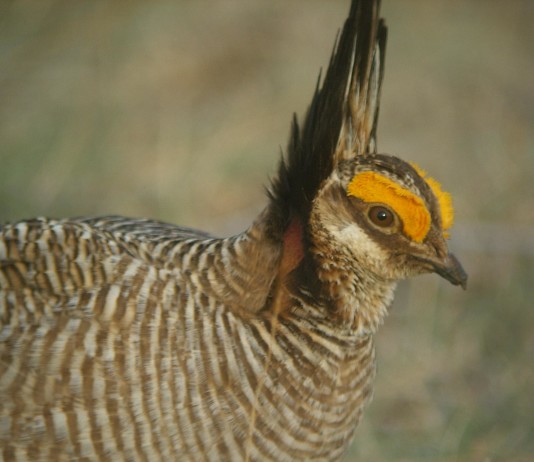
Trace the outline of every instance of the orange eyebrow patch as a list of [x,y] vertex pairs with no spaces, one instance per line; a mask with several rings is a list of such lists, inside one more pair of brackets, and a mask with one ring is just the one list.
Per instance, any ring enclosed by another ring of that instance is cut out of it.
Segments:
[[390,179],[378,173],[369,171],[365,171],[354,176],[347,189],[347,195],[355,197],[370,203],[382,203],[388,206],[395,211],[402,221],[404,233],[415,242],[422,242],[426,236],[430,228],[431,222],[431,216],[423,200],[410,191],[400,186]]
[[[426,182],[433,192],[437,199],[439,204],[443,231],[446,231],[452,227],[454,219],[454,211],[452,203],[452,198],[450,194],[442,190],[440,183],[433,178],[427,176],[427,173],[416,164],[411,162],[412,166],[416,171]],[[448,232],[443,234],[447,237]]]

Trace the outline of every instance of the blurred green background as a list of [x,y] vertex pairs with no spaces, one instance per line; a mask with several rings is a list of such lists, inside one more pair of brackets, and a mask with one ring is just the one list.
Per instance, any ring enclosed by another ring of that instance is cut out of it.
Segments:
[[[116,214],[150,217],[227,234],[243,230],[265,203],[264,188],[286,142],[292,112],[305,113],[320,67],[327,64],[336,33],[347,13],[349,1],[302,0],[138,1],[0,0],[0,222],[32,217]],[[451,245],[471,276],[466,293],[434,276],[426,276],[401,284],[392,312],[377,338],[379,366],[374,399],[362,422],[347,461],[534,461],[534,31],[534,2],[529,0],[404,0],[383,0],[382,12],[390,28],[379,135],[379,150],[417,162],[452,192],[458,214]]]

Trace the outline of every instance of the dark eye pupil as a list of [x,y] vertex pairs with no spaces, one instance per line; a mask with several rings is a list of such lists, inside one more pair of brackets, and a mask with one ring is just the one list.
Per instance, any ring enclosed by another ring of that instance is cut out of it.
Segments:
[[377,220],[383,221],[387,220],[389,215],[388,212],[384,211],[385,210],[381,210],[376,213]]
[[386,208],[382,206],[374,206],[369,209],[368,216],[370,220],[376,225],[383,228],[390,227],[395,224],[395,217],[393,212]]

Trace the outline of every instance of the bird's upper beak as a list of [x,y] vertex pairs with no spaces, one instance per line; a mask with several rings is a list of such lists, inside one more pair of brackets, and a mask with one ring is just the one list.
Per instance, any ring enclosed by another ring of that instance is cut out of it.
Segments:
[[454,285],[461,285],[463,289],[466,289],[467,280],[468,278],[467,274],[458,260],[452,253],[448,253],[445,258],[438,260],[427,260],[431,265],[434,271],[441,276],[446,279]]
[[427,270],[438,274],[454,285],[460,285],[465,290],[468,278],[467,274],[458,260],[453,254],[448,251],[447,242],[441,234],[433,233],[428,239],[424,255],[414,255],[416,259],[420,261]]

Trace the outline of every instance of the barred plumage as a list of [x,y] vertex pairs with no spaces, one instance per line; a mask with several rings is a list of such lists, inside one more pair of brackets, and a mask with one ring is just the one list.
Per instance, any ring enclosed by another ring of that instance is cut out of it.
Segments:
[[[163,460],[180,453],[194,460],[274,459],[279,460],[326,458],[340,453],[364,402],[368,398],[374,364],[371,336],[340,338],[336,330],[303,317],[285,316],[283,322],[272,317],[270,312],[251,314],[254,299],[266,297],[278,258],[268,245],[262,255],[261,231],[254,227],[240,237],[222,240],[202,237],[157,223],[114,219],[63,221],[39,220],[4,226],[0,247],[2,294],[0,301],[2,354],[0,389],[3,397],[15,398],[4,404],[1,424],[5,461],[21,455],[29,460],[59,460],[59,450],[66,459],[88,457],[103,461],[122,455],[127,460]],[[263,289],[250,275],[262,274]],[[147,226],[143,241],[137,233],[141,225]],[[32,445],[16,450],[27,439]],[[246,293],[250,287],[258,287],[257,293]],[[263,257],[255,263],[251,258],[256,255]],[[227,300],[232,300],[232,310],[228,310]],[[219,431],[228,425],[232,432]]]
[[[245,233],[222,240],[197,231],[154,221],[112,217],[59,220],[37,219],[0,227],[0,461],[126,460],[131,461],[184,460],[339,460],[349,443],[372,390],[375,367],[373,335],[385,315],[398,278],[434,270],[456,284],[465,284],[465,275],[443,241],[441,191],[408,164],[394,157],[375,154],[379,90],[382,77],[386,28],[378,16],[378,1],[354,1],[321,88],[316,93],[301,131],[295,121],[287,155],[271,188],[269,205]],[[394,203],[385,200],[376,216],[367,212],[377,207],[351,195],[348,185],[360,172],[371,170],[395,181],[404,192],[398,197],[417,196],[432,219],[423,242],[413,242],[404,231]],[[389,213],[394,221],[386,226],[381,220]]]

